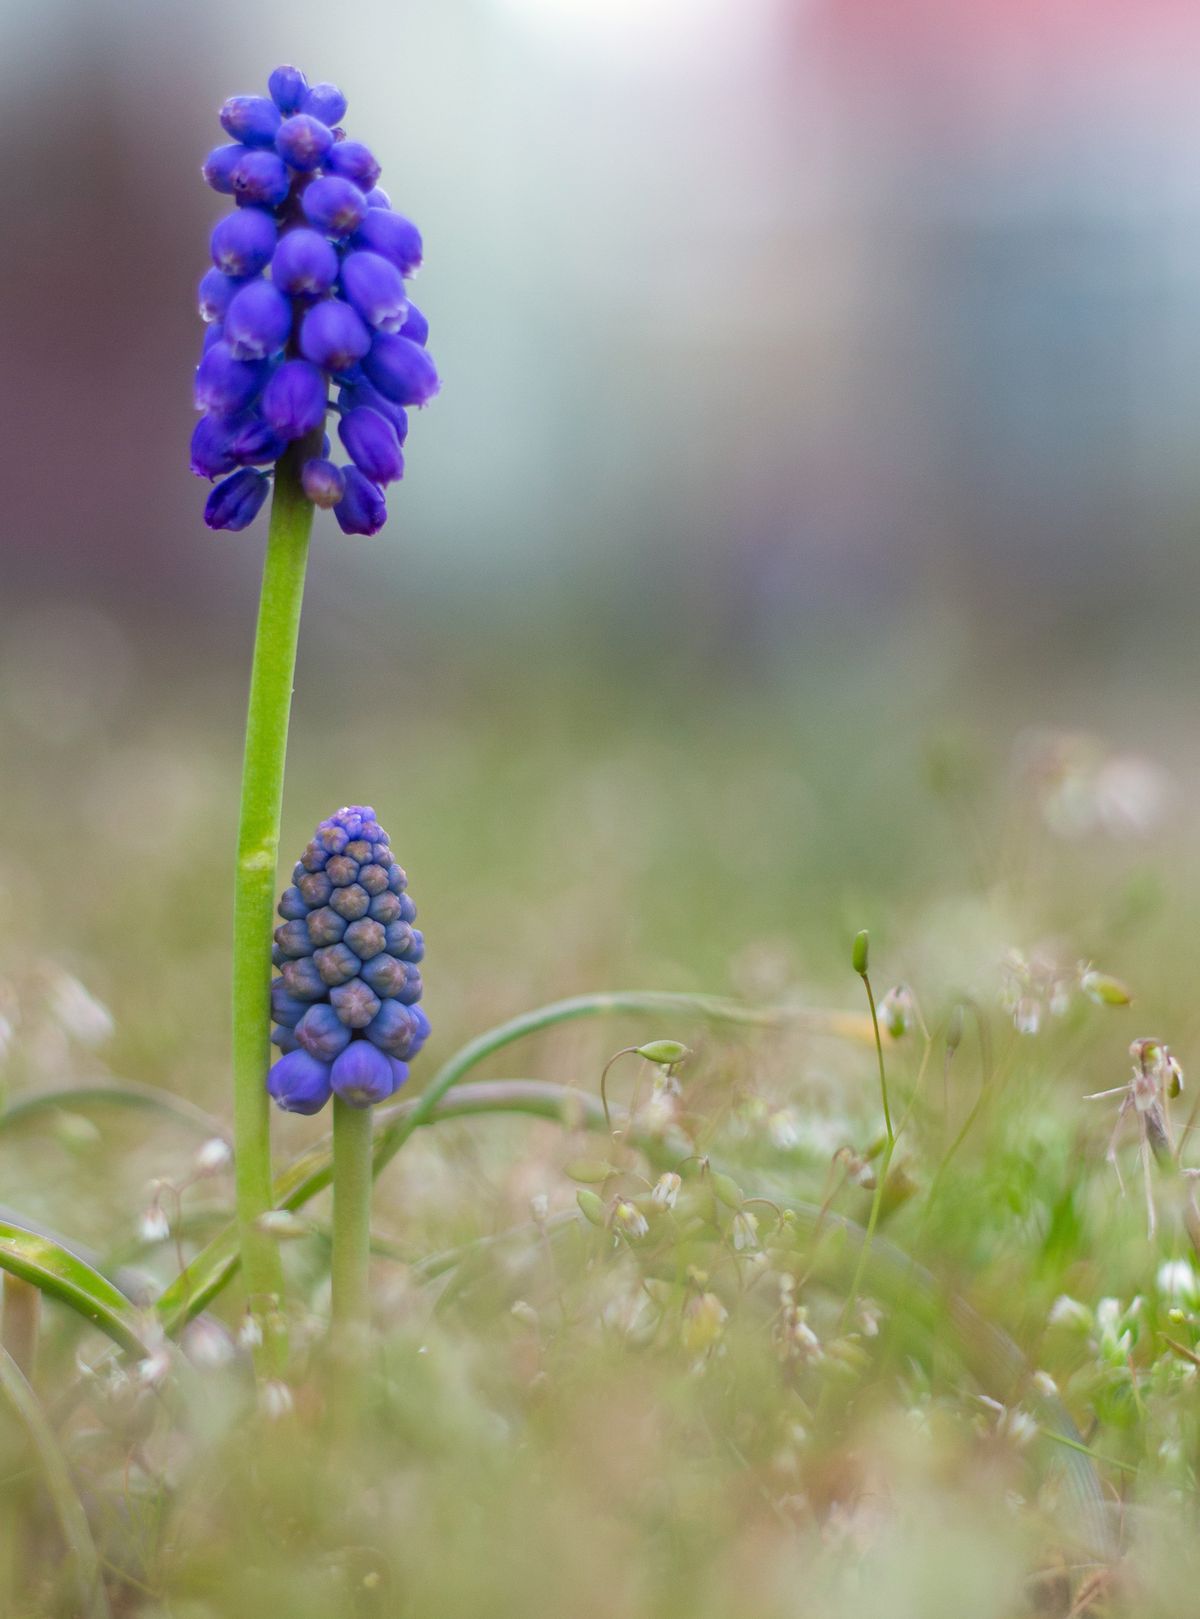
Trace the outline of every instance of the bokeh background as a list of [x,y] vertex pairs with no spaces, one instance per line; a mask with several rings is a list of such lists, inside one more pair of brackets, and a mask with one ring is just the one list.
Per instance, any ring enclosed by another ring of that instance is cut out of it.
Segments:
[[[531,1002],[583,989],[635,985],[848,997],[846,939],[870,924],[893,971],[948,982],[1049,931],[1139,982],[1147,1015],[1187,977],[1177,946],[1194,889],[1200,378],[1200,119],[1193,85],[1200,14],[1183,0],[910,0],[390,0],[380,3],[2,0],[5,252],[0,267],[6,463],[0,699],[7,826],[0,857],[11,982],[67,970],[112,1012],[105,1061],[125,1074],[224,1098],[229,875],[245,687],[265,522],[243,535],[210,535],[187,463],[191,372],[201,332],[192,294],[221,205],[198,175],[226,94],[257,90],[280,59],[347,89],[351,131],[379,151],[394,202],[422,225],[428,254],[417,288],[446,385],[412,430],[408,473],[382,536],[349,542],[318,513],[293,724],[284,849],[342,801],[374,802],[409,871],[430,941],[427,1000],[441,1046]],[[996,899],[995,872],[1024,885],[1018,914]]]

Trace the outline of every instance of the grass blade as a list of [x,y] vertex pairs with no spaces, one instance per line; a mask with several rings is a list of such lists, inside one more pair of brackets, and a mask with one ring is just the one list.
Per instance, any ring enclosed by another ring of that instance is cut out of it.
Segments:
[[64,1304],[105,1333],[121,1347],[143,1358],[150,1353],[143,1339],[135,1313],[120,1290],[83,1259],[49,1237],[7,1221],[0,1221],[0,1267]]
[[7,1351],[0,1347],[0,1391],[10,1405],[26,1435],[36,1457],[61,1527],[72,1571],[76,1594],[74,1610],[84,1619],[109,1619],[110,1612],[101,1577],[100,1563],[84,1511],[56,1437],[25,1377]]

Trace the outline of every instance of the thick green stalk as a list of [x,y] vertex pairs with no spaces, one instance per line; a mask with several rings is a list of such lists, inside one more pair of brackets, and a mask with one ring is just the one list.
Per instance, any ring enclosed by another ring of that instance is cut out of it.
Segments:
[[346,1357],[357,1356],[370,1320],[368,1273],[370,1245],[370,1217],[373,1180],[372,1143],[373,1109],[352,1107],[336,1096],[333,1102],[333,1153],[332,1157],[333,1223],[331,1267],[333,1331],[336,1351]]
[[313,511],[299,484],[299,468],[309,447],[296,443],[278,463],[262,582],[248,707],[236,865],[233,983],[233,1053],[235,1168],[239,1237],[250,1307],[259,1317],[264,1331],[264,1367],[278,1372],[285,1351],[275,1304],[282,1298],[283,1276],[277,1245],[259,1222],[273,1204],[268,1101],[264,1082],[269,1060],[271,945],[285,758],[302,598]]

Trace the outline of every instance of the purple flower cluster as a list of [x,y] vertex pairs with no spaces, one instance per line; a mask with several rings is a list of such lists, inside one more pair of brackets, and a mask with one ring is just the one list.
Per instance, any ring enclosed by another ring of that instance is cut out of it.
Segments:
[[293,884],[281,896],[273,959],[280,975],[271,984],[272,1041],[284,1053],[269,1070],[267,1091],[284,1110],[316,1114],[334,1093],[356,1108],[381,1102],[406,1082],[409,1062],[429,1035],[429,1023],[419,1005],[424,938],[412,925],[417,911],[406,891],[407,882],[370,807],[351,805],[321,823],[293,872]]
[[[222,107],[219,119],[231,142],[211,151],[202,168],[208,184],[236,204],[211,232],[212,265],[199,282],[199,311],[208,326],[195,381],[195,404],[202,414],[191,441],[191,469],[197,476],[221,480],[209,495],[204,517],[210,527],[239,530],[251,523],[269,492],[268,468],[297,440],[311,451],[300,467],[303,490],[314,504],[332,509],[344,533],[374,535],[387,519],[383,487],[403,476],[408,407],[424,405],[439,390],[438,374],[425,346],[428,322],[408,299],[405,281],[421,264],[422,244],[416,226],[395,211],[378,183],[381,168],[368,147],[347,138],[340,125],[347,101],[332,84],[309,85],[299,69],[282,66],[269,76],[269,97],[235,96]],[[337,389],[338,435],[351,464],[336,466],[324,428],[331,379]]]

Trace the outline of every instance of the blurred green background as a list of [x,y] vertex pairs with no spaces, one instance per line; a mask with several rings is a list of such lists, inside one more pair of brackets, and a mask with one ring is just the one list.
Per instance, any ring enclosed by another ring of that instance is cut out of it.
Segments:
[[[957,971],[956,910],[973,891],[986,914],[978,971],[1047,930],[1129,974],[1124,899],[1084,916],[1078,888],[1108,884],[1160,932],[1168,984],[1171,933],[1191,891],[1198,487],[1200,198],[1190,60],[1200,19],[1183,4],[912,6],[900,16],[867,0],[411,0],[403,5],[6,3],[0,6],[9,250],[0,269],[10,480],[0,532],[6,580],[0,707],[9,829],[0,859],[13,981],[48,960],[77,975],[114,1013],[109,1060],[124,1072],[224,1098],[229,874],[242,715],[263,531],[213,536],[200,522],[204,488],[186,473],[190,371],[201,334],[191,295],[220,204],[198,177],[225,94],[256,89],[279,59],[346,87],[351,130],[378,149],[394,201],[421,223],[428,253],[417,287],[446,387],[413,425],[408,476],[381,537],[350,542],[319,513],[293,718],[284,850],[342,801],[374,802],[409,870],[430,941],[428,1002],[440,1045],[533,1001],[600,985],[651,984],[846,998],[845,939],[868,923],[900,973]],[[1092,816],[1048,831],[1041,769],[1083,731],[1129,766],[1115,842]],[[996,904],[994,864],[1023,898]]]

